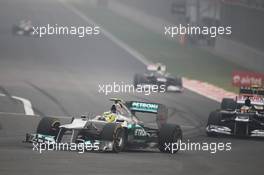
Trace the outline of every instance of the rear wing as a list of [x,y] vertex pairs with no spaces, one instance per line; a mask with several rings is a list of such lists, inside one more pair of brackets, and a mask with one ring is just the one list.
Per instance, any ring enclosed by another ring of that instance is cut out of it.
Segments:
[[159,110],[159,109],[161,106],[161,104],[155,103],[144,102],[134,101],[128,101],[130,102],[126,102],[127,107],[131,110],[132,113],[139,112],[147,113],[151,113],[158,114]]
[[135,115],[136,112],[149,113],[156,114],[156,121],[159,129],[162,125],[162,124],[166,123],[168,118],[168,110],[165,105],[160,104],[156,103],[146,102],[132,101],[128,101],[130,102],[126,102],[126,106],[130,109],[131,113]]

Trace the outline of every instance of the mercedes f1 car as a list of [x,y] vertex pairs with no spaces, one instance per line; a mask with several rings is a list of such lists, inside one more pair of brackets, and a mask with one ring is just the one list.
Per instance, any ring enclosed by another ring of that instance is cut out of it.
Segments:
[[264,137],[264,88],[240,88],[240,92],[234,101],[234,99],[224,98],[221,104],[221,109],[211,112],[209,116],[207,125],[206,130],[208,136],[215,136],[219,134],[233,135],[237,136],[252,137]]
[[[62,125],[58,119],[47,117],[42,118],[38,125],[36,134],[26,134],[26,142],[41,143],[60,143],[64,142],[71,143],[76,143],[80,142],[85,143],[96,143],[98,146],[100,151],[105,151],[118,152],[131,149],[138,149],[157,148],[162,152],[170,152],[170,150],[166,149],[167,145],[173,143],[179,143],[182,138],[182,131],[179,125],[171,124],[167,124],[167,115],[168,111],[166,107],[162,104],[132,101],[125,102],[119,99],[111,99],[113,104],[110,110],[92,118],[85,116],[78,118],[73,118],[71,123]],[[147,114],[152,120],[153,114],[155,117],[151,123],[144,123],[139,119],[139,115],[144,118]],[[175,150],[176,153],[179,150]]]
[[139,85],[143,85],[141,86],[148,85],[158,85],[160,91],[164,91],[181,92],[183,89],[182,82],[182,78],[180,77],[174,77],[170,75],[170,74],[166,72],[166,66],[160,63],[156,63],[158,64],[152,64],[147,66],[147,72],[143,74],[136,74],[134,77],[134,86],[136,87]]
[[18,25],[14,25],[13,28],[13,34],[16,35],[32,36],[34,35],[33,25],[32,25],[31,21],[27,20],[21,20]]

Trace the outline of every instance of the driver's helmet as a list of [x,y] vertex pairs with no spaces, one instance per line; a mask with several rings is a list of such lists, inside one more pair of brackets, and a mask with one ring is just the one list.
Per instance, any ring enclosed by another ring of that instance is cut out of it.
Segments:
[[118,103],[114,103],[116,104],[113,104],[110,110],[112,111],[110,112],[117,114],[122,114],[120,115],[124,114],[124,109],[122,105],[123,104]]
[[245,101],[244,105],[241,107],[241,111],[242,113],[246,113],[250,111],[252,106],[251,103],[251,101],[248,97]]
[[161,65],[158,65],[157,67],[157,71],[161,71],[162,70]]
[[157,72],[162,73],[160,74],[164,74],[166,71],[166,66],[160,63],[158,63],[156,64],[157,68]]
[[117,112],[116,105],[112,105],[111,109],[110,109],[112,113],[116,113]]
[[251,107],[251,101],[248,97],[245,101],[245,106]]
[[108,123],[112,123],[116,121],[117,117],[117,114],[113,113],[109,111],[108,112],[104,112],[103,115],[103,116]]

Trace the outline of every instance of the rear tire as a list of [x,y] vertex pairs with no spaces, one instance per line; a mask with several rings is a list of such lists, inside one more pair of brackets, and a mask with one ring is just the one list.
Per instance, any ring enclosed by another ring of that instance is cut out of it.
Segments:
[[174,153],[178,152],[179,148],[178,144],[177,147],[178,145],[177,149],[172,152],[171,148],[171,146],[169,150],[166,146],[166,145],[170,144],[171,145],[174,143],[179,143],[182,139],[182,131],[180,127],[180,126],[173,124],[163,124],[159,132],[158,142],[159,146],[159,150],[162,152],[166,153]]
[[[12,34],[15,35],[19,35],[19,30],[20,31],[22,30],[17,26],[13,26],[12,29]],[[20,32],[20,34],[21,33],[23,32]]]
[[126,138],[125,129],[120,125],[113,123],[109,123],[104,126],[102,131],[101,134],[101,139],[107,141],[113,141],[113,149],[112,151],[116,153],[123,151],[125,147],[126,142]]
[[50,117],[43,117],[40,121],[37,128],[37,134],[48,135],[53,136],[57,136],[57,135],[59,131],[60,121],[58,119]]
[[138,74],[137,73],[134,77],[134,87],[137,88],[137,85],[142,83],[142,75]]
[[182,78],[181,77],[177,77],[176,79],[175,77],[175,85],[177,86],[182,87]]
[[159,129],[160,128],[162,127],[162,125],[166,124],[168,117],[168,111],[167,107],[161,104],[159,104],[159,106],[157,114],[156,121]]
[[231,111],[235,111],[236,107],[236,103],[233,99],[229,98],[224,98],[221,103],[221,109],[224,110]]

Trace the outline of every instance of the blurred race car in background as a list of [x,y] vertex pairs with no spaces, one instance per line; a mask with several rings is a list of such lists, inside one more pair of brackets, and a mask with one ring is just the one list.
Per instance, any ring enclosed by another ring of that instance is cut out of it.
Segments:
[[12,31],[14,35],[20,35],[29,36],[33,36],[34,34],[33,26],[31,21],[29,20],[21,20],[18,25],[14,25]]
[[148,85],[158,85],[160,91],[165,91],[182,92],[183,88],[182,82],[182,78],[180,77],[174,77],[170,75],[170,74],[166,72],[166,66],[160,63],[156,63],[158,64],[151,64],[147,66],[147,72],[143,74],[136,74],[134,77],[134,86],[136,87],[139,85],[143,85],[141,86]]
[[[64,142],[71,143],[92,143],[98,145],[98,150],[103,151],[120,152],[129,149],[135,149],[158,148],[162,152],[170,152],[170,150],[166,149],[166,144],[173,143],[178,143],[182,138],[182,131],[179,125],[173,124],[168,124],[167,121],[168,110],[164,105],[155,103],[132,101],[125,102],[119,99],[112,98],[113,104],[110,110],[92,118],[84,116],[80,118],[73,118],[70,124],[61,125],[60,121],[57,118],[45,117],[39,122],[36,134],[26,134],[26,142],[41,143],[60,143]],[[139,118],[139,116],[144,118],[145,114],[154,115],[156,125],[148,126],[148,123],[143,123]],[[174,153],[178,151],[174,149]]]
[[224,98],[221,104],[221,109],[211,112],[209,116],[207,125],[206,130],[208,136],[215,136],[219,134],[233,135],[237,136],[254,137],[264,137],[264,89],[260,87],[241,87],[239,94],[236,99]]

